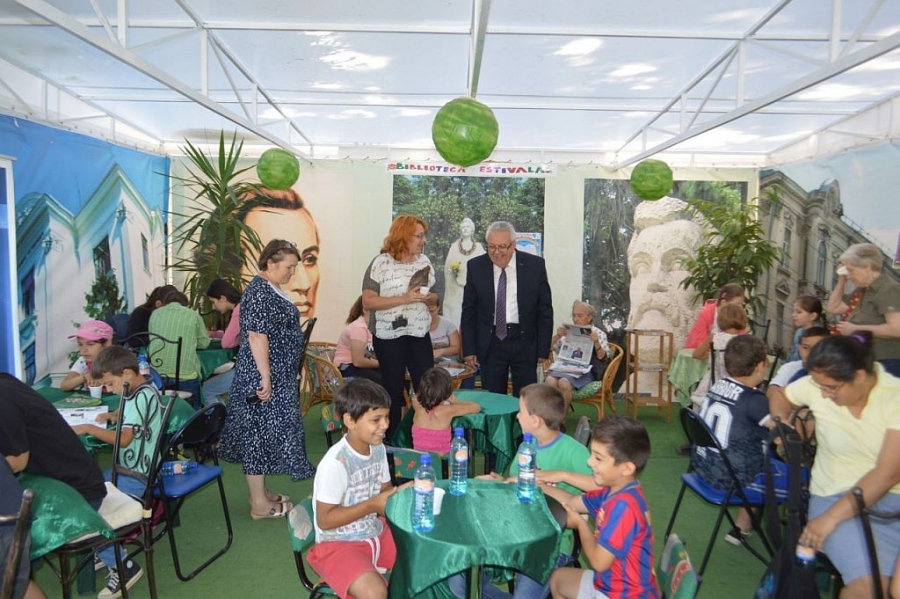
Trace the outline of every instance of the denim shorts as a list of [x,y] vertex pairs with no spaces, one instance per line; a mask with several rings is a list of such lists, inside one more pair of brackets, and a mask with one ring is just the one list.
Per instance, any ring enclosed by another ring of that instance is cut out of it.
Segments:
[[[823,550],[840,573],[845,585],[857,578],[872,575],[861,521],[857,516],[840,523],[826,540]],[[900,521],[870,518],[877,551],[879,568],[882,576],[892,576],[900,549]],[[830,496],[811,496],[808,517],[813,519],[821,515],[847,493]],[[888,493],[871,508],[883,512],[893,512],[900,511],[900,494]]]

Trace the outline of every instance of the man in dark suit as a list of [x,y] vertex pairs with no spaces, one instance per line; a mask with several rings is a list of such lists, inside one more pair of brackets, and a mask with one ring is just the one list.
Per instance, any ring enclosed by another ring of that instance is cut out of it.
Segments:
[[536,368],[539,361],[549,356],[553,323],[553,314],[551,294],[544,259],[515,250],[515,230],[509,222],[499,221],[489,225],[486,236],[488,253],[468,261],[461,316],[461,332],[465,361],[471,367],[481,366],[482,388],[494,392],[506,394],[508,377],[512,374],[513,394],[518,396],[521,388],[536,381]]

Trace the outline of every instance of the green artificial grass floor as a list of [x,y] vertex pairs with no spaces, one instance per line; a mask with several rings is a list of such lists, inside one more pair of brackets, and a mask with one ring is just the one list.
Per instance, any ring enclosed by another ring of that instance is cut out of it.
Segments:
[[[248,495],[240,465],[223,463],[227,496],[234,529],[234,542],[231,549],[190,582],[181,582],[175,576],[168,540],[164,538],[153,547],[158,595],[162,599],[184,599],[202,597],[296,598],[308,596],[298,580],[284,520],[252,521],[249,515]],[[640,478],[651,510],[656,543],[655,558],[657,562],[663,543],[662,537],[680,487],[680,476],[687,468],[688,458],[676,455],[675,449],[684,441],[675,408],[671,424],[658,416],[654,408],[642,408],[639,417],[648,429],[652,444],[651,460]],[[214,484],[187,501],[182,512],[182,524],[177,533],[183,570],[192,569],[225,542],[225,532],[217,490]],[[702,598],[751,597],[765,567],[744,549],[726,544],[722,538],[726,531],[724,524],[717,540],[700,592]],[[693,562],[698,567],[717,512],[688,491],[673,530],[685,541]],[[325,453],[326,443],[318,421],[318,409],[314,408],[305,418],[307,450],[311,460],[316,464]],[[311,495],[313,480],[294,482],[284,475],[268,479],[271,490],[299,499]],[[51,569],[44,563],[37,568],[36,579],[49,598],[62,597],[61,589]],[[592,407],[578,405],[569,414],[567,429],[573,432],[579,415],[587,415],[593,421],[597,413]],[[145,599],[149,594],[145,576],[131,591],[130,596]],[[104,572],[97,574],[97,590],[105,584]],[[616,401],[618,412],[624,412],[624,403]],[[477,457],[475,466],[477,472],[483,462]],[[108,455],[101,455],[101,461],[110,459]]]

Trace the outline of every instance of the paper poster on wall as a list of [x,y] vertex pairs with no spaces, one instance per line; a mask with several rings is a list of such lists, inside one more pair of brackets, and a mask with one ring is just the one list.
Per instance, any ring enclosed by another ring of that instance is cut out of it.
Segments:
[[540,242],[544,226],[544,204],[545,182],[540,178],[393,176],[393,214],[409,213],[422,217],[429,225],[426,252],[435,269],[437,282],[434,290],[442,300],[442,315],[451,320],[458,328],[468,260],[485,253],[485,231],[493,221],[503,220],[511,222],[517,231],[532,232],[533,237],[525,239],[525,246],[537,251],[541,250]]
[[536,256],[542,256],[542,233],[525,233],[517,231],[516,240],[516,249]]
[[16,216],[19,326],[22,359],[26,382],[39,386],[57,383],[51,375],[62,377],[71,365],[70,353],[77,349],[75,341],[68,339],[78,323],[90,318],[105,319],[117,313],[126,313],[144,301],[152,288],[164,283],[165,208],[168,197],[168,159],[117,146],[89,137],[9,117],[0,117],[0,153],[14,158]]

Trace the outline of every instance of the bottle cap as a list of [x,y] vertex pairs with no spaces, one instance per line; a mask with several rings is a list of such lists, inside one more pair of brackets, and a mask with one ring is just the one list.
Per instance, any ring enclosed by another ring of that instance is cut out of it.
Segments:
[[460,437],[464,436],[464,429],[461,427],[458,427],[454,428],[454,435],[458,437]]
[[420,458],[420,464],[423,465],[430,465],[431,463],[431,455],[426,453],[427,454],[423,454]]
[[524,433],[523,438],[523,442],[531,442],[533,439],[533,435],[530,433]]

